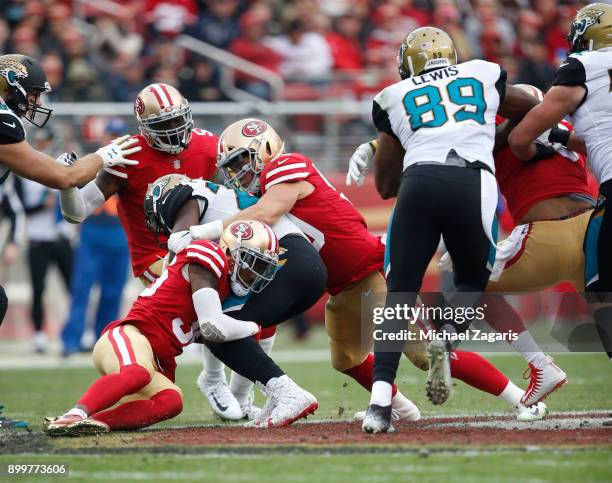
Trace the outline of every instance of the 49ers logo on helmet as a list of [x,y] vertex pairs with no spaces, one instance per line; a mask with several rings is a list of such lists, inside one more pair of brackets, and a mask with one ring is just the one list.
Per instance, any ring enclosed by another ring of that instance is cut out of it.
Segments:
[[137,115],[142,115],[144,112],[145,107],[142,99],[139,95],[135,100],[134,105],[134,110]]
[[232,235],[241,240],[247,240],[252,238],[254,234],[253,230],[250,224],[243,222],[234,222],[230,227],[230,231]]
[[267,129],[267,125],[261,121],[255,120],[249,122],[243,126],[242,130],[242,134],[247,137],[254,137],[260,135]]

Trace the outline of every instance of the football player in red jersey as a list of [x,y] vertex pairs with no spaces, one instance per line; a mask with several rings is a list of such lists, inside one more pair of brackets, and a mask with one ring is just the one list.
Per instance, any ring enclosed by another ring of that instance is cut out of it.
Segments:
[[257,360],[242,356],[243,375],[263,384],[268,398],[264,411],[267,417],[258,422],[260,427],[285,426],[313,412],[318,406],[315,397],[295,384],[262,350],[252,336],[260,330],[256,323],[239,321],[222,313],[221,302],[232,290],[230,283],[237,280],[245,290],[260,290],[271,281],[277,270],[279,247],[278,239],[267,225],[256,221],[236,221],[223,232],[218,245],[209,241],[193,241],[176,257],[158,279],[141,293],[125,319],[109,323],[94,348],[93,357],[95,365],[102,375],[85,393],[71,410],[58,418],[45,418],[45,431],[51,436],[96,434],[116,430],[135,430],[174,417],[182,411],[183,403],[181,390],[175,383],[176,357],[182,353],[184,347],[200,338],[212,347],[216,344],[234,344],[236,355],[256,354]]
[[73,188],[61,191],[61,205],[64,218],[71,223],[80,223],[114,194],[118,194],[118,213],[128,239],[133,273],[147,285],[155,281],[161,272],[163,258],[167,251],[156,242],[154,234],[146,229],[143,206],[144,198],[149,185],[162,176],[169,174],[182,174],[194,179],[210,179],[216,171],[215,161],[216,157],[217,136],[207,131],[193,127],[191,109],[186,99],[172,86],[156,82],[144,88],[138,95],[134,104],[134,111],[139,124],[140,134],[133,137],[141,149],[133,158],[139,161],[138,166],[105,168],[96,179],[80,189]]
[[[386,293],[386,286],[383,272],[384,246],[379,239],[368,232],[366,222],[346,197],[337,191],[320,173],[309,158],[297,153],[285,153],[282,142],[271,126],[259,119],[246,119],[230,125],[220,136],[219,149],[219,166],[227,177],[227,185],[263,195],[259,202],[226,221],[190,227],[193,238],[215,239],[226,225],[241,216],[273,223],[284,213],[304,232],[319,251],[328,270],[328,290],[331,296],[326,306],[326,327],[330,340],[332,365],[336,369],[352,377],[369,391],[372,385],[374,355],[366,349],[370,344],[361,341],[361,296],[363,292]],[[523,392],[480,355],[458,350],[451,362],[451,369],[453,376],[473,386],[501,397],[518,409]],[[393,386],[393,419],[417,420],[420,416],[418,409]],[[429,366],[422,347],[415,345],[405,354],[413,363],[425,371]]]

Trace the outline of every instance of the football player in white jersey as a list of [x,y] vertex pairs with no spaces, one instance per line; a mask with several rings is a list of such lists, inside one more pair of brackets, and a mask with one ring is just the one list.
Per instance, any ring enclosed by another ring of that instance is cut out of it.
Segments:
[[[255,290],[246,291],[235,273],[230,274],[231,286],[234,295],[223,300],[223,312],[237,320],[254,321],[260,324],[263,330],[269,329],[306,311],[323,295],[327,281],[327,270],[319,254],[297,226],[286,216],[282,216],[271,227],[279,241],[281,252],[279,258],[282,267],[263,291]],[[173,174],[161,177],[150,186],[145,197],[145,216],[147,227],[157,235],[161,232],[167,236],[180,233],[191,226],[230,218],[242,210],[256,203],[258,198],[245,192],[233,190],[208,181],[192,180],[183,175]],[[252,382],[239,374],[241,364],[257,364],[258,354],[247,346],[240,348],[241,343],[231,344],[208,344],[213,354],[234,370],[229,386],[240,406],[241,414],[249,420],[257,420],[265,416],[253,404]],[[274,339],[273,331],[271,336],[260,339],[261,349],[269,355]],[[257,265],[257,260],[252,260],[253,266]]]
[[586,290],[593,305],[595,323],[604,348],[612,360],[612,301],[608,297],[612,289],[612,215],[607,209],[608,199],[612,197],[612,6],[604,3],[596,3],[585,6],[577,12],[569,33],[570,55],[557,71],[553,84],[540,105],[533,109],[516,127],[510,134],[509,143],[518,158],[529,159],[532,140],[569,114],[574,127],[574,135],[570,136],[570,132],[552,130],[550,139],[587,153],[590,166],[600,186],[598,203],[590,219],[585,238],[585,280]]
[[[539,100],[520,89],[506,84],[506,73],[499,65],[479,60],[457,64],[457,53],[450,35],[438,28],[424,27],[411,32],[401,45],[398,56],[399,72],[402,80],[382,90],[373,101],[373,120],[379,133],[374,161],[377,190],[384,199],[398,196],[389,230],[387,248],[390,261],[387,270],[387,308],[414,304],[426,269],[438,246],[442,234],[453,261],[457,293],[452,304],[473,306],[486,286],[495,254],[497,189],[494,173],[493,149],[495,138],[495,117],[498,112],[508,119],[521,119]],[[372,395],[363,425],[365,432],[383,432],[390,429],[391,411],[391,387],[396,375],[400,355],[399,347],[377,345]],[[453,332],[465,330],[468,323],[438,327],[448,340],[433,340],[428,347],[429,371],[427,386],[428,398],[437,405],[443,403],[450,393],[449,338]],[[379,326],[385,332],[401,333],[408,321],[393,317]],[[532,157],[534,161],[550,154],[550,146],[538,145]]]

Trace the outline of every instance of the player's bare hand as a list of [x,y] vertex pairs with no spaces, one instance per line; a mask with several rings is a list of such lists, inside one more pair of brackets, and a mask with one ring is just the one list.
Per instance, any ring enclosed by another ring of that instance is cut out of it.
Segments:
[[142,150],[141,146],[137,146],[138,140],[127,135],[125,135],[114,140],[107,145],[97,150],[96,153],[98,155],[103,159],[104,167],[108,168],[116,165],[123,166],[137,165],[138,161],[127,158],[127,156]]
[[346,181],[346,185],[350,186],[354,183],[358,186],[363,185],[364,180],[369,170],[369,165],[374,156],[376,145],[375,141],[371,141],[360,145],[350,158]]

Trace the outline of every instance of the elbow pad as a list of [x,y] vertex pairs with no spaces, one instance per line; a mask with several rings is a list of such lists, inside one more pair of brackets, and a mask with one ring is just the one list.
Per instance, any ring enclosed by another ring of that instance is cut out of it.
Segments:
[[61,190],[60,203],[61,209],[65,220],[71,223],[81,223],[98,208],[104,204],[105,200],[104,195],[94,181],[89,182],[83,189],[73,188]]

